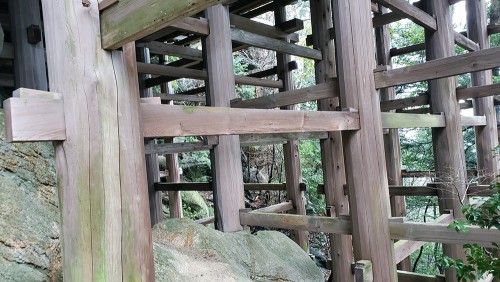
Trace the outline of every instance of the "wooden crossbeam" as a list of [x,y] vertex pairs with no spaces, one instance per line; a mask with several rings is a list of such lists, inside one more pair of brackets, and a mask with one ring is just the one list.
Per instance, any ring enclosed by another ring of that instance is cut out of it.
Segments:
[[432,127],[430,128],[439,127],[446,127],[444,115],[413,114],[401,113],[392,113],[382,112],[382,124],[384,129],[393,128],[411,128]]
[[373,26],[374,28],[383,26],[391,23],[396,22],[405,18],[404,14],[393,12],[388,12],[390,13],[379,14],[375,14],[373,17]]
[[141,47],[148,48],[151,54],[170,55],[192,60],[196,60],[201,61],[203,58],[202,50],[181,46],[173,44],[168,44],[161,42],[153,41],[146,43],[140,43],[136,44],[137,47]]
[[[299,38],[298,34],[291,33],[285,32],[280,28],[262,23],[240,16],[234,14],[230,14],[230,22],[235,28],[239,29],[256,34],[276,39],[280,39],[284,40],[289,39],[294,42],[298,42]],[[300,22],[295,22],[298,24],[303,21],[298,21]],[[303,28],[303,22],[302,25]]]
[[415,82],[452,76],[472,72],[490,69],[500,66],[500,46],[494,48],[486,49],[446,58],[429,61],[421,64],[383,71],[375,73],[375,84],[377,88],[383,88],[411,83]]
[[258,213],[256,212],[265,213],[277,213],[286,211],[294,209],[293,204],[291,201],[286,201],[288,202],[285,202],[258,209],[251,211],[253,213]]
[[427,105],[429,104],[428,93],[424,93],[417,96],[400,99],[381,101],[380,105],[381,109],[382,112],[386,111],[403,109],[403,108]]
[[455,43],[459,46],[469,51],[476,51],[480,50],[480,48],[479,44],[473,41],[459,32],[455,32],[454,37],[455,35]]
[[240,142],[241,146],[255,146],[271,144],[284,143],[288,141],[295,140],[320,139],[324,139],[328,138],[328,134],[325,130],[320,132],[310,132],[290,133],[268,134],[246,134],[240,136]]
[[[455,32],[455,43],[461,47],[469,51],[476,51],[480,49],[478,44],[475,42],[471,40],[462,34],[458,32]],[[414,52],[421,51],[425,50],[425,43],[420,43],[413,45],[409,46],[400,48],[392,48],[390,51],[390,56],[392,57],[396,56],[403,55]]]
[[[160,183],[155,183],[155,189],[158,191],[213,191],[213,182],[192,182],[174,183],[170,183],[162,182]],[[286,183],[244,183],[244,190],[249,191],[286,191]],[[304,183],[300,183],[299,187],[301,191],[306,191],[307,187]]]
[[446,281],[444,276],[440,275],[434,276],[430,275],[426,275],[418,273],[403,271],[398,270],[398,282],[416,282],[414,281],[423,282],[444,282]]
[[[438,189],[425,186],[391,186],[393,185],[389,186],[389,195],[392,196],[437,196],[437,190]],[[318,184],[317,187],[317,193],[322,195],[326,193],[325,192],[324,184]],[[346,188],[344,192],[344,193],[348,195],[348,191]]]
[[194,107],[162,105],[153,105],[141,104],[142,122],[144,137],[155,138],[153,137],[215,135],[226,135],[272,133],[281,133],[319,131],[359,130],[359,114],[354,112],[318,112],[241,109],[210,107]]
[[491,35],[495,34],[500,33],[500,24],[492,24],[487,26],[488,34]]
[[494,83],[494,84],[464,88],[457,88],[457,99],[460,100],[465,100],[471,98],[476,98],[492,96],[496,95],[500,95],[500,83]]
[[297,104],[305,102],[330,98],[338,97],[336,80],[325,83],[304,88],[274,94],[248,100],[235,100],[231,102],[231,107],[236,108],[247,108],[270,109],[285,106]]
[[271,38],[248,32],[239,29],[233,28],[231,30],[231,39],[236,42],[253,46],[269,50],[277,51],[278,52],[316,60],[322,60],[322,54],[320,51],[306,47],[301,46],[286,42],[285,41]]
[[201,35],[205,36],[209,34],[210,32],[208,22],[205,18],[200,18],[186,17],[171,24],[170,27],[178,29],[184,31],[196,34],[197,35]]
[[206,97],[204,96],[187,95],[171,94],[158,94],[158,97],[162,99],[160,100],[166,102],[173,101],[177,101],[196,102],[206,102]]
[[420,9],[409,3],[403,0],[375,0],[374,2],[381,4],[389,8],[393,11],[403,14],[408,18],[414,22],[428,29],[433,31],[437,30],[437,26],[436,19],[431,16]]
[[213,149],[215,144],[206,144],[203,142],[185,142],[181,143],[174,143],[152,144],[145,144],[145,154],[172,154],[189,152],[202,151]]
[[104,10],[100,15],[101,29],[102,45],[104,49],[116,49],[124,45],[125,43],[138,40],[157,31],[170,25],[179,19],[184,18],[202,11],[211,6],[226,1],[214,0],[203,0],[181,1],[168,0],[168,1],[145,0],[141,1],[129,0],[120,0],[118,3]]
[[[399,240],[394,244],[396,264],[400,262],[424,245],[426,244],[426,242],[418,241]],[[453,216],[450,214],[444,214],[439,217],[435,220],[428,223],[431,224],[435,223],[448,224],[453,221]]]
[[414,52],[421,51],[425,50],[425,43],[421,43],[401,48],[394,48],[390,49],[390,56],[392,57],[396,56],[403,55]]
[[484,116],[461,116],[462,124],[463,127],[474,126],[485,126],[486,124],[486,117]]

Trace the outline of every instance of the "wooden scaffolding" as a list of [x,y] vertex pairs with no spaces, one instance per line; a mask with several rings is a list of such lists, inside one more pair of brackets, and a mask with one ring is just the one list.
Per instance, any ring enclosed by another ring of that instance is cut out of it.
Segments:
[[[408,256],[427,242],[444,243],[444,254],[458,258],[465,256],[460,244],[468,242],[487,246],[500,241],[500,231],[470,227],[468,233],[457,233],[446,226],[455,218],[463,218],[461,207],[469,195],[488,196],[490,192],[482,182],[471,188],[467,183],[462,127],[475,126],[479,170],[490,176],[498,175],[498,162],[490,151],[499,144],[493,96],[499,94],[500,86],[492,83],[491,69],[500,67],[500,47],[490,48],[488,35],[500,32],[498,25],[487,25],[485,0],[467,0],[467,31],[461,34],[453,30],[449,8],[459,0],[424,0],[411,4],[403,0],[309,0],[312,30],[305,46],[298,45],[297,31],[304,29],[302,20],[286,18],[286,7],[296,1],[284,0],[223,1],[217,0],[164,1],[148,0],[42,0],[46,60],[41,41],[30,45],[17,38],[12,43],[26,47],[20,62],[10,86],[21,87],[5,103],[7,139],[12,142],[55,141],[61,215],[64,277],[70,281],[155,281],[150,228],[163,218],[161,192],[169,192],[171,217],[182,217],[181,190],[214,191],[215,216],[199,223],[215,222],[216,229],[228,232],[241,230],[243,225],[292,229],[292,238],[304,249],[308,248],[308,232],[330,233],[332,281],[363,281],[369,277],[376,281],[455,281],[455,273],[448,271],[444,277],[426,277],[410,272]],[[432,128],[436,182],[420,187],[403,186],[398,128]],[[263,143],[283,144],[286,180],[283,184],[243,184],[240,147]],[[304,139],[320,139],[324,183],[316,188],[325,195],[328,217],[306,216],[298,143]],[[212,183],[180,183],[177,153],[211,150]],[[232,53],[250,47],[276,51],[276,66],[245,76],[234,75]],[[441,216],[431,224],[405,222],[405,196],[438,196]],[[388,24],[405,18],[425,28],[425,43],[391,50]],[[287,202],[253,211],[244,210],[244,190],[286,190]],[[295,90],[291,72],[298,67],[291,56],[314,60],[316,85]],[[37,1],[29,8],[19,9],[20,1],[9,1],[13,26],[22,35],[32,17],[42,26],[41,19],[28,14],[38,10]],[[236,99],[235,85],[250,85],[278,89],[279,93],[247,100]],[[428,80],[429,90],[416,98],[396,99],[395,86]],[[390,58],[424,49],[428,62],[393,69]],[[180,78],[203,80],[204,86],[180,93],[172,93],[167,84]],[[168,180],[162,183],[158,169],[158,155],[167,155]],[[472,88],[457,88],[455,75],[472,73]],[[317,100],[318,111],[298,111],[293,105]],[[471,100],[466,107],[473,107],[475,116],[460,116],[460,100]],[[252,19],[268,12],[274,13],[275,25],[265,24]],[[174,137],[202,135],[201,142],[175,143]],[[37,69],[35,83],[23,79],[34,65]],[[170,105],[170,100],[201,103],[191,107]],[[470,52],[455,55],[455,43]],[[162,93],[154,96],[152,87],[160,87]],[[164,56],[177,56],[178,60],[167,62]],[[51,93],[27,89],[47,90],[46,75]],[[47,74],[43,63],[35,63],[41,59],[47,62]],[[416,110],[410,107],[430,105]],[[192,48],[195,42],[203,48]]]

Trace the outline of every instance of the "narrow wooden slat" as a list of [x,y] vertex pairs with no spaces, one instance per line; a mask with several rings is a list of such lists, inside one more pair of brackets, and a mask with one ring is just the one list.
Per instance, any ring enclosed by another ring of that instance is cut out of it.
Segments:
[[391,13],[379,14],[374,15],[373,20],[373,26],[374,28],[383,26],[391,23],[396,22],[405,18],[405,16],[399,13],[393,12],[389,12]]
[[465,88],[457,88],[457,99],[460,100],[465,100],[471,98],[476,98],[500,95],[500,83],[495,83],[493,84],[486,85],[480,86],[476,86]]
[[64,109],[64,101],[60,99],[26,98],[11,98],[4,101],[3,107],[5,112],[5,137],[7,142],[61,141],[66,139],[66,127]]
[[234,28],[231,28],[231,39],[236,42],[253,46],[261,48],[280,52],[305,58],[320,60],[322,59],[322,55],[320,51],[313,49],[289,43],[284,41],[271,38],[248,32]]
[[180,45],[161,43],[163,42],[151,41],[153,42],[143,43],[137,44],[138,47],[142,47],[149,48],[150,53],[154,54],[165,55],[177,56],[183,58],[194,60],[203,60],[202,50],[195,49],[187,47],[179,46]]
[[461,116],[462,124],[463,127],[472,126],[485,126],[486,124],[486,117],[484,116]]
[[159,94],[159,96],[158,97],[162,99],[160,100],[166,102],[173,101],[177,101],[196,102],[206,102],[206,97],[204,96],[185,95],[171,94]]
[[467,37],[461,34],[461,33],[456,32],[454,33],[455,39],[455,41],[457,45],[469,51],[475,51],[480,50],[479,44],[473,41]]
[[171,24],[170,27],[172,27],[180,30],[185,31],[199,35],[203,35],[205,36],[209,34],[210,32],[208,22],[205,18],[200,18],[186,17]]
[[181,182],[179,183],[155,183],[155,190],[158,191],[213,191],[213,186],[211,182]]
[[440,275],[436,276],[426,275],[418,273],[403,271],[398,271],[398,282],[446,282],[445,277]]
[[336,93],[336,81],[333,81],[313,86],[274,94],[248,100],[236,100],[231,103],[231,107],[236,108],[247,108],[270,109],[285,106],[292,105],[315,100],[338,97],[338,93]]
[[245,134],[240,136],[240,141],[242,146],[257,146],[263,144],[285,143],[290,140],[296,140],[319,139],[324,139],[328,138],[328,133],[322,131],[320,132],[310,132],[292,133],[270,134]]
[[241,109],[210,107],[196,107],[161,105],[150,105],[142,104],[141,107],[144,136],[149,137],[216,135],[250,134],[269,133],[288,133],[295,132],[353,130],[359,129],[358,114],[349,112],[317,112]]
[[254,77],[246,76],[235,76],[235,82],[236,84],[247,85],[257,86],[275,88],[282,88],[284,83],[280,80],[276,80],[264,79]]
[[439,59],[432,60],[421,64],[405,67],[375,73],[375,83],[377,88],[381,88],[405,84],[432,79],[447,77],[466,73],[490,69],[500,66],[500,56],[497,55],[500,51],[500,46],[495,48],[485,49],[461,55]]
[[392,57],[402,55],[403,55],[414,52],[421,51],[425,50],[425,43],[421,43],[413,45],[407,47],[397,48],[392,48],[390,51],[391,58]]
[[145,144],[145,154],[171,154],[191,152],[202,151],[213,149],[214,145],[206,144],[202,142],[188,142],[184,143],[174,143],[152,144]]
[[487,30],[489,35],[497,34],[500,33],[500,25],[498,24],[491,24],[487,26]]
[[293,209],[293,204],[291,201],[287,201],[289,202],[286,202],[270,206],[254,210],[250,213],[275,213],[284,212]]
[[[389,195],[392,196],[437,196],[437,190],[438,189],[424,186],[391,186],[393,185],[389,186]],[[320,194],[324,194],[325,192],[324,185],[322,184],[318,184],[317,187],[317,193]],[[349,191],[345,190],[345,194],[349,193],[347,192]]]
[[428,93],[424,93],[417,96],[400,99],[381,101],[380,105],[381,109],[381,111],[386,111],[403,109],[404,108],[418,106],[427,105],[429,104]]
[[384,129],[391,128],[411,128],[432,127],[430,128],[439,127],[446,127],[444,115],[413,114],[401,113],[392,113],[382,112],[382,124]]
[[108,49],[116,49],[128,42],[140,39],[170,25],[177,20],[197,13],[213,5],[222,2],[219,0],[205,0],[177,1],[171,0],[167,1],[153,0],[136,1],[132,0],[120,0],[117,4],[110,7],[102,12],[100,16],[103,48]]
[[437,30],[437,24],[435,18],[426,13],[413,5],[403,0],[375,0],[374,2],[381,4],[389,8],[393,11],[404,14],[407,18],[429,30]]
[[289,39],[294,41],[298,41],[298,34],[291,34],[283,31],[282,29],[262,23],[243,17],[234,14],[230,14],[230,22],[235,28],[239,29],[256,34],[276,39]]

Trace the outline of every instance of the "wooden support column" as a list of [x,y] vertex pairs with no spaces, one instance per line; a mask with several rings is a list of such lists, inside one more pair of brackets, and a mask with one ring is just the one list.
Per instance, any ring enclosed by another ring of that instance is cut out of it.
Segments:
[[375,87],[373,70],[375,69],[373,31],[370,1],[358,0],[349,1],[339,0],[333,0],[333,6],[336,50],[341,102],[342,108],[353,108],[358,109],[360,117],[360,130],[343,132],[342,139],[344,148],[347,182],[349,193],[350,212],[352,220],[353,243],[354,255],[355,260],[370,260],[373,264],[373,273],[374,281],[397,281],[393,244],[389,234],[389,224],[390,208],[383,142],[382,122],[380,112],[380,103]]
[[[493,157],[493,150],[498,144],[498,140],[497,123],[494,102],[494,97],[489,97],[475,98],[473,101],[475,115],[480,116],[484,115],[486,118],[486,126],[479,126],[475,127],[476,139],[476,146],[478,166],[477,169],[480,175],[486,176],[481,182],[485,184],[489,184],[493,182],[498,172],[498,158]],[[486,27],[487,23],[486,4],[484,0],[466,0],[467,10],[467,23],[468,35],[470,39],[478,43],[481,49],[485,49],[490,48],[490,45]],[[479,86],[492,84],[492,74],[490,69],[485,71],[477,72],[471,74],[472,86]]]
[[[330,216],[334,217],[343,214],[349,214],[349,208],[348,199],[344,192],[344,186],[346,182],[344,158],[341,132],[328,132],[328,138],[320,140],[325,196],[325,201],[328,209],[332,209]],[[319,84],[326,82],[328,78],[336,77],[335,54],[334,42],[330,39],[329,29],[333,27],[331,0],[310,0],[310,5],[312,22],[313,40],[313,47],[322,51],[322,60],[316,62],[315,71],[316,83]],[[330,252],[332,264],[332,281],[353,281],[354,277],[351,270],[351,264],[354,262],[353,257],[351,236],[347,235],[334,234],[330,234]],[[335,111],[339,106],[338,99],[323,99],[318,101],[318,110],[323,111]],[[340,92],[336,83],[336,88],[332,91]]]
[[[145,154],[146,161],[146,165],[148,189],[149,201],[151,224],[152,227],[163,219],[163,215],[162,192],[155,191],[154,186],[155,182],[160,182],[158,155],[156,154]],[[150,75],[138,74],[138,77],[140,93],[140,98],[149,98],[153,97],[153,93],[152,88],[144,88],[144,80],[150,77]],[[137,58],[138,62],[150,63],[150,54],[148,48],[136,48]],[[152,145],[156,144],[156,139],[145,138],[144,143],[147,145]]]
[[[215,224],[217,229],[225,232],[238,231],[242,229],[239,219],[239,210],[244,208],[244,197],[242,167],[240,152],[239,135],[220,136],[218,145],[211,151],[212,167],[212,172],[214,187],[215,213]],[[230,101],[236,98],[234,72],[233,67],[230,25],[228,8],[220,4],[206,9],[206,16],[209,21],[210,33],[204,41],[205,60],[207,64],[208,78],[206,82],[209,106],[230,107]]]
[[61,237],[63,276],[66,281],[155,281],[144,152],[144,142],[140,126],[139,103],[135,48],[133,43],[125,45],[123,51],[108,52],[101,48],[98,0],[83,1],[79,0],[58,1],[42,0],[47,52],[47,64],[51,91],[63,94],[66,136],[65,141],[56,143],[56,164],[61,216]]
[[[165,154],[166,162],[166,167],[168,171],[167,182],[172,183],[179,183],[180,181],[179,167],[178,158],[178,154]],[[169,209],[171,218],[183,218],[183,211],[181,193],[180,191],[168,191],[169,201]],[[173,143],[173,138],[168,138],[167,141],[169,143]]]
[[[301,174],[301,169],[299,151],[299,140],[289,140],[283,147],[284,160],[287,195],[287,199],[293,202],[294,209],[289,212],[301,215],[306,215],[304,193],[300,190]],[[283,81],[283,87],[279,91],[289,91],[294,89],[292,73],[289,69],[288,64],[291,60],[289,55],[282,53],[277,53],[277,68],[278,78]],[[291,230],[291,237],[301,248],[308,252],[308,233],[304,231]],[[275,20],[275,26],[287,21],[286,20],[286,11],[285,6],[278,5],[274,10]],[[293,110],[294,106],[282,107],[282,110]]]
[[14,57],[14,66],[15,88],[22,87],[41,90],[48,90],[47,75],[45,64],[45,53],[42,32],[42,23],[40,11],[40,2],[37,0],[29,0],[23,1],[9,0],[9,10],[11,17],[11,29],[12,41],[15,48]]
[[[456,77],[449,77],[429,81],[430,104],[432,113],[443,113],[446,120],[446,128],[432,128],[433,147],[437,182],[441,182],[441,189],[439,189],[440,209],[441,214],[446,210],[452,210],[455,218],[462,218],[462,201],[467,201],[466,192],[466,177],[465,156],[462,133],[462,127],[460,115],[460,107],[456,98]],[[428,61],[454,56],[454,36],[450,13],[450,6],[448,0],[426,0],[424,6],[428,13],[437,17],[438,31],[426,31],[426,52]],[[464,254],[460,245],[443,245],[444,254],[456,258],[462,258]],[[446,270],[446,281],[457,281],[455,270]]]
[[[398,129],[388,129],[389,133],[384,135],[384,143],[387,173],[389,185],[400,186],[402,185],[401,167],[401,155]],[[380,27],[375,28],[377,59],[377,64],[389,67],[390,68],[392,66],[390,53],[390,34],[388,24]],[[390,196],[391,214],[394,217],[406,217],[406,204],[404,196]],[[395,87],[387,87],[379,90],[380,100],[385,101],[396,99]],[[409,257],[407,257],[398,264],[398,270],[411,271],[411,261]],[[386,8],[380,7],[381,12],[387,12]]]

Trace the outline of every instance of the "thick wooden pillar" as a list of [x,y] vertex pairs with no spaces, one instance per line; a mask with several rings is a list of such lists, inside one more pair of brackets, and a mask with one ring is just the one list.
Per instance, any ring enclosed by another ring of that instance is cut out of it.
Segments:
[[[465,186],[467,180],[466,175],[465,158],[459,105],[456,96],[456,77],[449,77],[429,81],[430,104],[432,113],[443,113],[446,121],[446,128],[432,128],[433,147],[437,182],[441,183],[439,191],[440,205],[440,211],[453,210],[455,218],[462,218],[461,206],[467,200]],[[426,30],[426,50],[427,60],[431,60],[454,56],[454,33],[451,20],[449,1],[445,0],[426,0],[424,7],[428,13],[436,17],[438,30],[434,32]],[[443,245],[444,254],[452,257],[459,258],[463,256],[462,248],[457,245]],[[446,275],[447,281],[456,281],[455,270],[447,270]]]
[[[14,57],[14,64],[15,88],[22,87],[41,90],[48,90],[47,75],[45,64],[45,55],[44,44],[42,36],[42,23],[40,11],[40,2],[37,0],[27,0],[23,1],[9,0],[9,10],[11,17],[11,29],[12,41],[15,48]],[[28,37],[28,27],[32,36]],[[39,31],[39,37],[37,38],[37,33]]]
[[[299,140],[292,140],[283,145],[284,162],[287,194],[287,199],[292,201],[294,208],[291,213],[306,215],[304,193],[300,190],[301,174],[301,168],[299,152]],[[283,87],[279,91],[286,91],[293,90],[294,88],[292,73],[289,69],[288,64],[291,60],[289,55],[281,53],[277,53],[278,78],[283,81]],[[308,232],[297,230],[291,230],[291,238],[303,249],[308,252]],[[274,11],[275,17],[275,26],[286,21],[286,10],[285,6],[277,6]],[[293,110],[294,106],[282,107],[282,110]]]
[[389,195],[386,172],[379,99],[375,88],[373,70],[375,69],[373,31],[370,1],[358,0],[349,1],[339,0],[333,0],[333,7],[337,61],[341,103],[343,108],[351,108],[359,112],[361,129],[356,131],[346,131],[342,133],[344,148],[347,182],[349,190],[349,198],[352,227],[354,255],[356,261],[363,260],[369,260],[373,262],[373,273],[374,281],[397,281],[393,244],[390,238],[388,220],[390,213]]
[[[478,166],[477,167],[479,173],[487,176],[481,181],[485,184],[491,184],[498,173],[498,158],[494,158],[492,150],[498,145],[498,138],[496,114],[494,104],[494,97],[475,98],[473,102],[475,115],[482,115],[486,116],[486,126],[479,126],[475,127],[476,137],[476,146]],[[466,0],[467,12],[467,25],[468,37],[472,40],[478,43],[481,49],[485,49],[490,48],[489,38],[487,32],[487,25],[486,4],[484,0]],[[491,70],[471,73],[472,86],[477,86],[488,85],[492,83],[492,75]]]
[[[344,186],[346,183],[342,136],[340,132],[329,132],[327,139],[321,139],[320,142],[323,172],[323,181],[325,189],[325,200],[327,207],[331,212],[331,216],[337,216],[343,214],[349,214],[349,208],[348,199],[344,192]],[[314,48],[322,51],[323,61],[316,61],[315,70],[316,84],[325,83],[327,80],[337,76],[336,71],[335,52],[334,43],[330,38],[329,29],[333,27],[331,1],[329,0],[310,0],[311,17],[312,21],[313,41]],[[332,260],[332,281],[353,281],[354,277],[351,270],[351,265],[353,262],[353,256],[351,236],[347,235],[330,234],[330,253]],[[339,99],[326,99],[318,101],[318,109],[321,111],[336,111],[339,106]]]
[[[388,184],[391,185],[402,186],[401,163],[401,153],[399,135],[398,129],[389,129],[384,136],[384,143]],[[383,26],[375,28],[377,59],[377,64],[389,67],[390,69],[392,66],[390,51],[390,34],[388,25],[383,25]],[[391,214],[394,217],[406,217],[406,204],[404,196],[390,196]],[[384,101],[396,99],[395,87],[391,87],[387,88],[379,89],[380,100]],[[408,257],[398,264],[398,269],[406,271],[411,271],[411,259]],[[380,7],[381,10],[385,12],[388,9]]]
[[[224,232],[238,231],[242,229],[239,218],[239,210],[244,208],[244,197],[242,167],[240,152],[239,136],[219,136],[219,144],[211,151],[215,209],[215,220],[216,228]],[[230,101],[236,97],[232,53],[229,14],[227,7],[219,4],[207,9],[206,16],[209,21],[210,33],[205,40],[204,49],[207,66],[208,76],[206,83],[209,97],[207,101],[211,106],[230,107]]]
[[155,281],[154,270],[143,141],[140,128],[139,103],[139,91],[137,83],[136,55],[133,42],[124,46],[124,51],[107,52],[101,48],[98,0],[87,1],[75,0],[62,1],[42,0],[47,52],[47,64],[51,91],[63,94],[66,129],[66,140],[56,144],[56,163],[61,215],[61,227],[63,276],[66,281]]

